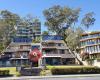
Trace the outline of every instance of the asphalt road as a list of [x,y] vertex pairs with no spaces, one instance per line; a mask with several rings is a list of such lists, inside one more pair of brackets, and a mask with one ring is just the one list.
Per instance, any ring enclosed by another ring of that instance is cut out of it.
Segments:
[[[21,79],[13,79],[13,80],[100,80],[100,77],[73,77],[73,78],[35,78],[35,79],[33,78],[33,79],[27,79],[27,78],[25,79],[24,77],[23,79],[21,78]],[[10,80],[10,79],[0,79],[0,80]],[[11,79],[12,80],[12,79]]]
[[73,78],[48,78],[36,79],[25,79],[28,80],[100,80],[100,77],[75,77]]
[[64,75],[50,76],[29,76],[15,77],[9,77],[3,78],[5,77],[1,78],[0,79],[1,80],[100,80],[100,74],[92,74],[88,75],[86,74],[84,75]]

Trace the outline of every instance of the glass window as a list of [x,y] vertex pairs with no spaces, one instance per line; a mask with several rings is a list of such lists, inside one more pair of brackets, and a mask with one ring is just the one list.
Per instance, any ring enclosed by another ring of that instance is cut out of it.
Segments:
[[58,46],[61,46],[61,43],[58,43]]
[[63,54],[65,53],[65,50],[60,50],[60,53]]

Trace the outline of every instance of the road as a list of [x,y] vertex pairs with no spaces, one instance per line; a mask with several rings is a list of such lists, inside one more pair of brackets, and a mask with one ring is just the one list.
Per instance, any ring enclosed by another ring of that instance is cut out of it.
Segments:
[[[34,79],[35,80],[100,80],[100,77],[76,77],[74,78],[46,78],[38,79]],[[29,80],[33,80],[33,79],[29,79]]]
[[65,75],[59,76],[60,75],[56,76],[41,76],[43,77],[39,76],[30,76],[16,77],[10,77],[6,78],[8,77],[4,78],[0,78],[0,80],[100,80],[100,74],[98,75],[88,75],[84,74],[86,75],[67,75],[63,76]]
[[[33,79],[25,79],[25,78],[22,79],[22,78],[21,79],[13,79],[13,80],[100,80],[100,77],[73,77],[73,78],[37,78],[35,79],[33,78]],[[10,79],[0,79],[0,80],[10,80]],[[12,79],[11,80],[12,80]]]

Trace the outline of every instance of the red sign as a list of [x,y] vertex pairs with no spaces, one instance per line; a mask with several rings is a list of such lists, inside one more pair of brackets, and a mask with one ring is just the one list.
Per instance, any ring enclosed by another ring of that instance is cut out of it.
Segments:
[[37,48],[35,49],[29,53],[29,58],[31,61],[38,62],[38,61],[42,56],[42,54]]

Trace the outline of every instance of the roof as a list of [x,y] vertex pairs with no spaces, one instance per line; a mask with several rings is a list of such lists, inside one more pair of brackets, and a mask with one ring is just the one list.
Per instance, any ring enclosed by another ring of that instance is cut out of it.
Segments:
[[100,31],[97,31],[93,32],[89,32],[81,34],[81,36],[89,35],[98,34],[100,33]]

